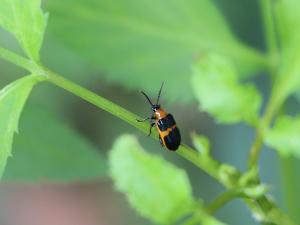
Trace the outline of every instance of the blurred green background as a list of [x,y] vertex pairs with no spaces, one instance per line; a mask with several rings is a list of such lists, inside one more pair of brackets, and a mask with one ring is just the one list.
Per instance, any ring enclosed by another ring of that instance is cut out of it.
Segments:
[[[243,124],[226,126],[215,123],[207,114],[200,112],[189,88],[190,66],[201,53],[192,46],[183,46],[168,40],[169,36],[146,39],[143,35],[135,35],[130,28],[117,31],[113,22],[101,23],[101,14],[107,10],[105,6],[95,0],[52,0],[43,2],[43,7],[50,15],[41,57],[44,64],[53,70],[141,116],[148,116],[150,108],[138,91],[144,90],[154,97],[163,79],[165,83],[161,105],[174,114],[181,130],[184,142],[191,145],[189,135],[194,130],[209,137],[211,141],[213,154],[219,161],[231,163],[241,170],[246,170],[248,150],[253,140],[254,130]],[[166,159],[187,170],[190,179],[192,183],[195,196],[210,201],[224,190],[217,182],[175,154],[163,151],[158,142],[147,137],[122,121],[66,92],[49,84],[40,84],[34,90],[23,112],[20,124],[20,134],[16,136],[13,151],[14,158],[10,158],[4,179],[15,189],[3,188],[0,195],[5,196],[12,196],[18,193],[26,193],[23,182],[15,184],[7,181],[16,180],[35,183],[26,188],[31,191],[45,181],[54,180],[47,187],[57,182],[55,189],[62,189],[58,180],[69,181],[63,193],[79,193],[93,196],[86,202],[94,202],[92,207],[101,209],[107,205],[114,205],[114,211],[103,224],[118,224],[145,225],[150,223],[140,218],[126,203],[123,196],[113,191],[113,185],[107,177],[106,156],[114,141],[121,133],[135,133],[145,148],[156,154],[163,155]],[[280,160],[274,152],[264,148],[260,164],[262,181],[271,185],[271,192],[280,206],[286,210],[288,205],[294,204],[298,198],[299,183],[296,172],[298,160]],[[255,48],[264,50],[263,37],[258,1],[248,0],[215,1],[216,8],[221,11],[229,26],[240,40]],[[140,8],[134,8],[134,1],[120,1],[138,16],[150,18],[153,23],[169,26],[168,22],[177,19],[179,24],[186,24],[187,28],[199,25],[180,20],[186,16],[177,13],[176,8],[166,13],[157,4],[168,4],[159,0]],[[241,201],[235,200],[224,207],[216,214],[220,220],[233,225],[247,225],[258,224]],[[23,75],[24,71],[8,63],[0,61],[0,86],[2,87]],[[266,99],[270,90],[270,84],[265,74],[253,74],[252,78]],[[0,29],[0,45],[21,52],[12,37]],[[83,192],[73,181],[81,177],[87,179],[86,187]],[[293,98],[286,105],[286,110],[292,112],[300,107]],[[111,21],[124,19],[127,15],[122,15],[122,10],[115,7],[115,11],[120,13],[118,18],[110,18]],[[76,152],[67,152],[71,144],[76,146]],[[226,37],[216,37],[215,41],[226,41]],[[212,29],[207,32],[218,35],[218,31]],[[43,196],[56,194],[41,191]],[[213,21],[214,11],[200,13],[210,13]],[[95,152],[83,153],[88,148]],[[113,221],[114,215],[122,219]],[[141,26],[135,29],[146,29]],[[188,5],[182,1],[183,7]],[[176,24],[171,29],[177,29]],[[52,152],[48,156],[45,152]],[[186,9],[185,13],[192,9]]]

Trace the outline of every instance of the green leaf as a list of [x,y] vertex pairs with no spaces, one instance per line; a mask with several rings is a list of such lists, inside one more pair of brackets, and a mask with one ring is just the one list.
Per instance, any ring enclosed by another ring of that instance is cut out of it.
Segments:
[[[98,74],[110,80],[132,88],[140,88],[154,95],[163,80],[167,81],[166,92],[167,97],[172,100],[176,99],[187,100],[192,99],[192,92],[190,91],[188,79],[191,64],[204,53],[213,51],[223,54],[232,59],[243,74],[255,71],[260,68],[264,62],[264,58],[256,51],[238,41],[231,32],[225,20],[211,0],[192,0],[188,1],[178,0],[168,0],[164,1],[158,0],[116,0],[112,1],[102,0],[52,0],[47,3],[53,17],[49,26],[49,30],[56,39],[92,62],[103,72]],[[180,87],[184,92],[177,91]],[[72,4],[72,10],[69,9]]]
[[158,224],[172,224],[180,218],[190,212],[194,206],[194,202],[192,194],[192,190],[186,173],[182,170],[177,168],[159,157],[150,155],[143,150],[134,136],[130,135],[123,135],[117,139],[111,151],[109,156],[111,175],[118,191],[125,193],[131,206],[143,216]]
[[20,124],[20,134],[16,136],[14,146],[14,156],[8,162],[7,168],[3,178],[5,180],[15,180],[34,181],[43,179],[52,180],[74,181],[92,179],[101,177],[106,174],[106,162],[98,150],[88,141],[78,133],[51,114],[46,111],[42,108],[31,105],[30,108],[26,108]]
[[39,61],[39,53],[42,43],[47,22],[48,15],[43,13],[40,6],[41,4],[41,0],[0,0],[0,25],[6,30],[14,35],[25,52],[29,57],[37,62]]
[[272,148],[273,148],[278,151],[281,156],[291,156],[300,157],[300,117],[293,118],[288,116],[282,116],[277,119],[273,128],[268,130],[265,135],[265,140],[266,144]]
[[298,97],[300,94],[300,48],[299,44],[300,40],[300,2],[297,0],[281,0],[274,2],[275,16],[278,28],[280,41],[281,51],[281,57],[282,61],[281,63],[280,74],[275,85],[275,92],[280,92],[281,96],[276,96],[282,101],[291,94],[296,93]]
[[237,72],[232,64],[224,58],[218,55],[212,54],[203,57],[193,68],[193,75],[191,78],[192,87],[195,95],[200,104],[199,108],[211,114],[218,122],[225,123],[233,123],[242,121],[246,121],[250,124],[254,124],[257,122],[259,110],[261,105],[261,97],[253,84],[242,84],[239,82]]
[[206,155],[210,155],[210,142],[208,138],[202,135],[199,135],[195,133],[192,133],[191,137],[192,137],[193,144],[195,147],[201,154]]
[[13,140],[13,135],[18,129],[18,121],[24,105],[33,87],[40,79],[38,76],[30,75],[15,81],[4,88],[0,92],[0,154],[0,178],[2,177],[7,161],[8,157],[11,156],[11,152]]

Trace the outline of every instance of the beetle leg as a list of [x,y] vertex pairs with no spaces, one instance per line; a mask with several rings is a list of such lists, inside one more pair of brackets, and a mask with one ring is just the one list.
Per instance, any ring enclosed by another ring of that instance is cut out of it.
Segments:
[[163,142],[159,134],[159,141],[162,147],[164,147]]
[[150,123],[152,123],[152,120],[156,118],[153,116],[149,116],[151,117],[148,117],[144,119],[141,120],[137,119],[135,120],[138,122],[144,122],[148,120],[150,120]]
[[151,122],[149,131],[148,136],[150,136],[151,135],[152,129],[155,124],[154,122]]
[[149,117],[146,118],[141,120],[137,119],[135,120],[138,122],[145,122],[147,120],[152,119]]

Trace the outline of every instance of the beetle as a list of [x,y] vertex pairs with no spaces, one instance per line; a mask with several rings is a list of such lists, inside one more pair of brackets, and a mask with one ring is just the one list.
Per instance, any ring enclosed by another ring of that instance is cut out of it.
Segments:
[[161,93],[164,83],[165,82],[163,82],[160,88],[157,99],[156,104],[153,104],[152,102],[145,92],[141,91],[141,93],[145,96],[149,103],[150,103],[152,112],[151,116],[146,118],[142,120],[136,120],[139,122],[144,122],[148,120],[150,121],[150,127],[148,137],[149,135],[150,137],[153,126],[156,125],[157,130],[159,134],[159,140],[162,147],[166,147],[168,149],[172,151],[176,151],[178,148],[181,142],[181,137],[180,132],[177,126],[173,116],[165,111],[159,104]]

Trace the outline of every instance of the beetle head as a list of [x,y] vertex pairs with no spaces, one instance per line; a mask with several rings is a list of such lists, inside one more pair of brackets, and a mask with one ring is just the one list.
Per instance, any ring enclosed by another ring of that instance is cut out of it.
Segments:
[[160,105],[158,104],[152,105],[152,108],[151,108],[153,112],[158,111],[156,110],[160,109]]

